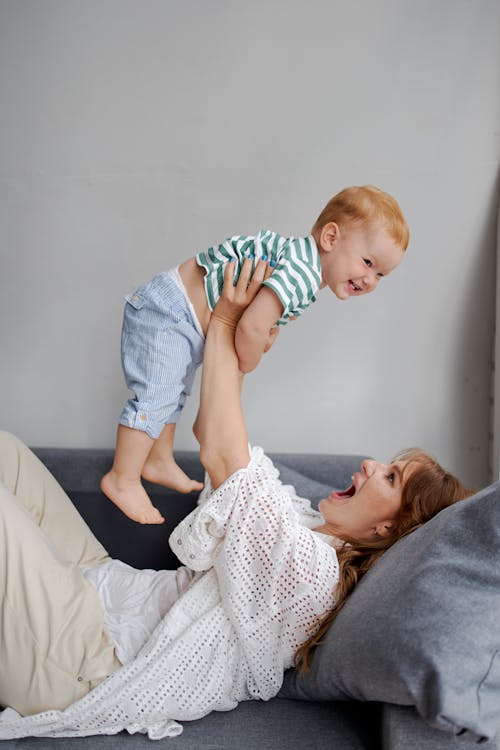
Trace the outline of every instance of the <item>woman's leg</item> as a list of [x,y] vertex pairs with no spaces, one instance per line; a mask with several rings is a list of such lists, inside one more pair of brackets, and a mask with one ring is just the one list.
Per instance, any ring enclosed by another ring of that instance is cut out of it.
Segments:
[[[57,548],[62,546],[58,537],[54,543],[42,530],[42,526],[47,526],[44,509],[50,518],[55,512],[50,502],[42,503],[41,518],[35,519],[28,508],[38,494],[24,475],[27,469],[24,450],[2,435],[2,454],[13,452],[21,455],[17,480],[14,460],[8,461],[8,470],[2,472],[7,482],[14,482],[18,494],[22,488],[33,491],[26,504],[0,481],[0,705],[9,706],[26,715],[48,709],[62,709],[84,695],[121,665],[114,654],[114,647],[104,627],[102,610],[96,591],[85,579],[77,563],[63,559],[70,556],[64,544],[62,557]],[[37,469],[27,472],[32,481],[36,481]],[[62,510],[62,524],[69,519],[67,513]],[[80,545],[79,559],[88,547]],[[40,513],[40,504],[35,502],[36,513]],[[71,534],[76,543],[75,530],[71,528]],[[44,483],[43,492],[49,492]]]
[[61,487],[39,459],[16,437],[6,432],[0,432],[0,482],[21,502],[56,549],[59,557],[63,560],[89,567],[108,561],[109,557],[104,547],[99,543]]

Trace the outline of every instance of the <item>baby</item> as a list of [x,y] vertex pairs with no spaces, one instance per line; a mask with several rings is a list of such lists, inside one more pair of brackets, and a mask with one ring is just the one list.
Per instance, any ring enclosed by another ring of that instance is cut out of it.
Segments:
[[259,292],[242,316],[235,331],[235,344],[241,371],[246,374],[257,366],[263,353],[273,344],[280,326],[300,315],[316,298],[319,291],[327,286],[341,301],[368,293],[401,262],[409,240],[408,226],[396,200],[375,186],[348,187],[328,201],[307,237],[283,237],[271,231],[261,231],[256,237],[236,236],[191,258],[176,268],[158,275],[126,297],[122,334],[122,362],[127,384],[135,396],[128,400],[120,416],[113,467],[101,480],[101,489],[128,517],[140,523],[162,523],[165,519],[152,504],[141,482],[141,478],[185,493],[200,490],[202,485],[188,477],[175,462],[173,448],[175,427],[203,356],[204,340],[211,312],[220,295],[226,264],[233,259],[237,265],[236,275],[245,257],[267,260],[272,271],[264,281]]

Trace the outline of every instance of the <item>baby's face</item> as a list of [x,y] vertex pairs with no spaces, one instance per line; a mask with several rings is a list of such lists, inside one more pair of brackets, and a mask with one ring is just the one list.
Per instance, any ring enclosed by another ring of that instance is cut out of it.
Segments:
[[321,255],[322,276],[323,278],[322,287],[328,286],[337,297],[342,300],[374,291],[380,280],[398,266],[404,255],[404,251],[390,236],[382,224],[377,224],[370,226],[347,226],[341,229],[332,224],[337,230],[326,242],[322,242]]

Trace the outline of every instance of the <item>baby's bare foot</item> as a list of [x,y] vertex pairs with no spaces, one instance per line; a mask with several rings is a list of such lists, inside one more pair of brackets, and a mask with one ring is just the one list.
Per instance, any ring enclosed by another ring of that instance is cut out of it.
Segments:
[[142,472],[142,477],[148,481],[168,487],[182,493],[187,493],[202,490],[203,484],[195,480],[190,479],[174,460],[148,460],[145,465]]
[[165,520],[158,510],[152,504],[140,481],[136,480],[125,480],[117,478],[112,470],[101,479],[101,490],[123,513],[136,522],[143,524],[161,524]]

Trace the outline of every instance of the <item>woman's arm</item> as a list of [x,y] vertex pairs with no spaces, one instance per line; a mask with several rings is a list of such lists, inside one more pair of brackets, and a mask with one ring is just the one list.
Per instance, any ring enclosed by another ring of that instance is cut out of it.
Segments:
[[242,265],[237,284],[233,284],[236,263],[230,262],[226,267],[223,292],[212,313],[207,333],[202,373],[200,407],[195,432],[200,443],[200,459],[208,473],[214,489],[237,470],[246,466],[249,461],[248,437],[241,402],[242,377],[234,343],[235,332],[239,319],[246,308],[255,297],[268,271],[268,265],[260,260],[252,274],[252,261],[247,258]]

